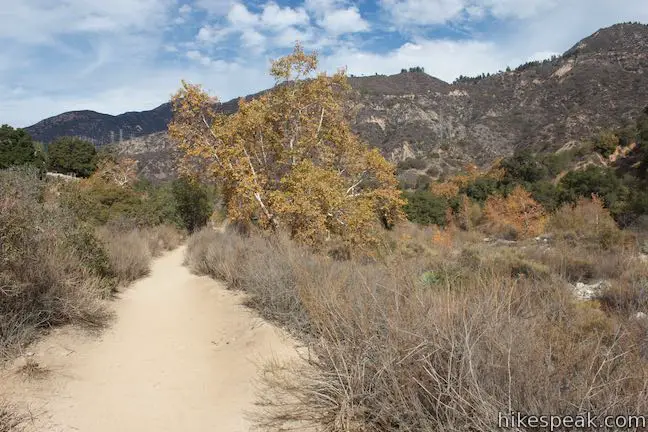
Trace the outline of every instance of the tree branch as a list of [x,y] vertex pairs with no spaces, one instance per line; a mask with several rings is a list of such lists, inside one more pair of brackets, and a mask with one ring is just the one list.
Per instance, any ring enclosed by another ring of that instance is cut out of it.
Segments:
[[322,108],[319,123],[316,134],[316,138],[318,137],[321,130],[322,125],[324,116],[324,113],[325,111],[323,106]]

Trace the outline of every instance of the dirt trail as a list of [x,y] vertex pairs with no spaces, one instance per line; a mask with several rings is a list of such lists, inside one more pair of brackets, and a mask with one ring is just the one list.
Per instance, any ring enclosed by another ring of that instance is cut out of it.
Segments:
[[0,395],[5,392],[12,401],[31,411],[35,417],[28,428],[34,431],[128,432],[156,431],[220,431],[224,432],[249,431],[250,425],[246,413],[253,408],[256,388],[254,382],[262,365],[273,358],[281,359],[295,356],[294,344],[279,330],[256,317],[241,305],[242,296],[224,289],[222,285],[208,278],[192,275],[182,264],[184,248],[180,248],[155,261],[150,276],[127,289],[115,303],[116,321],[97,337],[69,328],[57,330],[30,349],[33,358],[48,372],[41,378],[25,378],[16,367],[0,372]]

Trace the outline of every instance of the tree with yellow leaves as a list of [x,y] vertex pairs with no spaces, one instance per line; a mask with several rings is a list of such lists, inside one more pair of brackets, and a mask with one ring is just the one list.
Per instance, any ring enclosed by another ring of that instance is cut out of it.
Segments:
[[333,235],[339,236],[350,245],[363,246],[375,240],[380,221],[388,227],[401,218],[403,205],[393,167],[375,150],[371,150],[351,131],[342,106],[342,97],[349,88],[344,70],[330,76],[323,73],[315,74],[318,62],[316,53],[307,54],[298,43],[291,54],[272,62],[271,74],[277,82],[273,89],[252,101],[240,100],[238,113],[228,116],[216,113],[213,106],[215,100],[198,86],[183,83],[183,87],[172,99],[174,117],[169,127],[170,136],[176,141],[182,153],[182,171],[195,175],[196,163],[221,185],[230,218],[241,223],[255,220],[264,228],[284,227],[296,238],[308,244],[316,245]]
[[511,193],[505,197],[498,195],[492,196],[487,199],[484,208],[484,213],[489,225],[490,230],[495,233],[512,233],[519,238],[524,238],[536,236],[542,233],[546,224],[547,219],[543,206],[533,199],[530,193],[520,186],[516,186]]

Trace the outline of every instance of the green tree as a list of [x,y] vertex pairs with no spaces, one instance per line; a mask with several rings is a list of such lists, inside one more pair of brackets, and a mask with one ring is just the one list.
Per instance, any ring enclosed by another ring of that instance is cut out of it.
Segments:
[[88,177],[95,171],[97,166],[96,161],[97,152],[94,145],[86,141],[73,137],[62,137],[50,144],[48,149],[49,167],[51,171],[67,174],[73,173],[81,177]]
[[502,160],[500,165],[505,171],[505,181],[512,183],[516,183],[520,182],[527,183],[533,183],[547,178],[548,174],[548,169],[541,163],[538,160],[534,154],[528,150],[521,150],[510,157]]
[[561,179],[560,184],[562,191],[562,201],[574,203],[581,197],[590,198],[594,194],[599,197],[604,201],[606,207],[615,215],[622,211],[626,203],[629,193],[628,189],[618,177],[617,177],[613,169],[591,166],[584,170],[575,171],[569,172],[566,176]]
[[480,203],[484,203],[488,198],[488,197],[502,191],[502,187],[498,179],[482,176],[480,176],[459,191],[465,193],[468,197]]
[[404,210],[409,221],[425,225],[432,225],[445,226],[446,222],[446,213],[450,205],[447,199],[441,196],[436,195],[429,191],[419,190],[412,193],[405,193],[404,195],[407,200]]
[[214,209],[213,200],[213,196],[208,187],[183,178],[174,181],[172,185],[172,191],[175,201],[176,211],[184,226],[190,233],[206,225]]
[[36,154],[34,144],[30,135],[22,129],[16,129],[7,125],[0,126],[0,169],[4,169],[13,166],[18,165],[33,164],[36,160]]

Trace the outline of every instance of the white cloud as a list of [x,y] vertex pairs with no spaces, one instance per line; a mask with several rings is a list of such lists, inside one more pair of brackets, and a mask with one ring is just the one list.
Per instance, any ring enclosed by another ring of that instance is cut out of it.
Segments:
[[221,41],[230,34],[232,33],[233,29],[229,27],[219,27],[207,25],[201,27],[196,37],[197,41],[202,43],[215,44]]
[[496,44],[489,42],[438,40],[425,40],[417,43],[406,43],[394,50],[384,54],[377,54],[350,49],[345,49],[325,58],[323,64],[328,71],[334,71],[341,66],[346,66],[349,74],[362,75],[372,75],[376,73],[383,73],[390,74],[397,73],[403,68],[418,66],[424,67],[427,73],[446,81],[451,81],[460,75],[476,75],[486,71],[494,71],[506,68],[508,57]]
[[259,50],[263,47],[266,40],[266,37],[258,31],[251,29],[244,31],[241,35],[241,40],[246,48],[253,48]]
[[207,56],[202,54],[200,51],[196,50],[191,50],[186,53],[187,58],[188,58],[201,64],[206,66],[211,64],[212,60]]
[[[3,44],[0,57],[0,121],[23,127],[45,117],[69,110],[88,109],[115,114],[126,111],[150,109],[167,100],[183,78],[204,85],[224,100],[268,88],[273,82],[267,73],[268,59],[287,52],[296,39],[302,40],[308,49],[317,48],[323,53],[322,66],[331,72],[347,65],[351,74],[397,73],[403,68],[422,65],[428,73],[449,81],[459,76],[492,72],[566,50],[579,40],[600,28],[621,21],[648,21],[648,0],[396,0],[375,0],[383,9],[383,15],[366,12],[367,0],[298,0],[289,6],[287,0],[114,0],[108,3],[92,0],[23,0],[11,2],[1,0],[0,40]],[[446,21],[465,32],[462,40],[440,40],[422,36]],[[382,47],[394,45],[392,30],[383,28],[390,23],[397,23],[398,39],[407,42],[386,51]],[[470,32],[484,22],[490,33],[482,34]],[[366,30],[371,32],[355,34],[351,43],[340,35]],[[181,17],[181,26],[171,25]],[[384,37],[385,45],[374,43]]]
[[306,31],[302,31],[294,27],[289,27],[284,29],[272,37],[272,42],[273,46],[284,48],[294,46],[295,42],[298,41],[309,44],[313,41],[315,36],[310,30]]
[[103,2],[80,0],[69,0],[46,5],[40,0],[23,0],[19,2],[3,2],[1,15],[3,24],[0,28],[0,37],[24,43],[35,44],[53,42],[54,37],[77,32],[100,33],[132,31],[139,31],[150,32],[168,16],[173,0],[126,0]]
[[397,24],[417,24],[421,25],[432,24],[440,24],[458,17],[462,12],[466,6],[467,0],[382,0],[382,6],[390,15]]
[[257,25],[259,22],[259,17],[255,14],[249,11],[245,5],[241,3],[235,3],[230,9],[227,15],[228,20],[233,26],[250,27]]
[[352,7],[345,9],[340,9],[328,12],[318,23],[329,33],[333,35],[339,35],[347,33],[363,32],[369,30],[369,23],[363,19],[357,8]]
[[261,18],[262,23],[267,26],[277,29],[281,29],[297,25],[305,25],[309,23],[309,18],[304,8],[299,8],[295,9],[288,7],[280,7],[274,2],[269,2],[264,6]]
[[344,7],[343,1],[339,0],[305,0],[304,4],[306,9],[320,16],[330,11]]
[[464,22],[483,18],[490,15],[499,19],[513,18],[518,19],[526,19],[553,8],[558,4],[557,0],[382,0],[382,7],[387,11],[397,24],[410,24],[425,25],[442,24],[446,22],[459,21]]
[[484,7],[490,10],[492,15],[499,18],[514,18],[523,19],[532,17],[543,11],[552,9],[559,3],[555,0],[482,0],[479,2]]
[[193,9],[189,4],[184,4],[178,9],[178,13],[182,16],[186,16],[192,13]]

